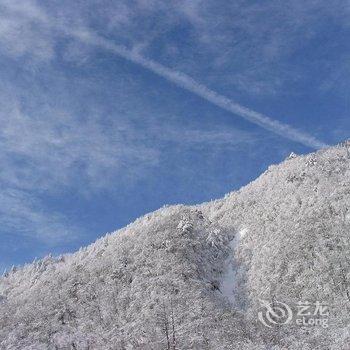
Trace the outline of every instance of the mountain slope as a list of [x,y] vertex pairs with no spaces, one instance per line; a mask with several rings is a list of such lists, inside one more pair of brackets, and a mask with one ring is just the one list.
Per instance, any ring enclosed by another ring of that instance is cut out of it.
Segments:
[[[136,221],[125,228],[107,236],[74,254],[56,258],[49,257],[11,272],[0,279],[0,349],[265,349],[349,349],[350,269],[350,158],[346,144],[301,157],[292,156],[280,165],[272,166],[254,182],[222,199],[192,207],[179,206],[165,207]],[[278,299],[294,308],[298,302],[327,303],[330,313],[328,317],[329,326],[300,326],[291,321],[288,325],[269,328],[259,322],[260,299],[271,303]]]

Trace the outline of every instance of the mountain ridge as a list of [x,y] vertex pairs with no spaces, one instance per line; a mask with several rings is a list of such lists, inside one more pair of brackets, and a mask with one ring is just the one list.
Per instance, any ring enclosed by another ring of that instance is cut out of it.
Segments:
[[[350,344],[349,326],[350,286],[349,236],[350,220],[350,166],[349,143],[344,144],[306,155],[289,157],[279,165],[272,165],[254,181],[221,199],[192,206],[177,205],[164,207],[152,213],[147,214],[122,229],[101,238],[94,243],[76,253],[56,258],[50,256],[6,274],[0,280],[0,349],[236,349],[313,349],[317,345],[319,349],[348,349]],[[292,305],[301,301],[326,302],[330,307],[330,324],[328,328],[287,326],[268,329],[257,320],[261,299],[270,301],[275,299]]]

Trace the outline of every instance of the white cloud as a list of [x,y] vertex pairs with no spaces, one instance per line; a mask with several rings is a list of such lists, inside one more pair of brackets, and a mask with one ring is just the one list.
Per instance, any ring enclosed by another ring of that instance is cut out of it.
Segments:
[[[48,2],[39,6],[35,0],[0,0],[0,53],[14,57],[24,57],[39,61],[37,67],[41,68],[42,61],[49,62],[57,57],[57,44],[62,38],[62,31],[78,40],[68,42],[62,58],[82,62],[94,51],[91,46],[95,45],[141,65],[176,84],[233,113],[276,133],[312,147],[323,147],[322,143],[315,138],[246,108],[196,82],[189,77],[176,71],[191,72],[202,81],[217,83],[214,77],[220,77],[220,83],[229,88],[234,86],[256,95],[265,93],[272,94],[284,86],[286,76],[274,73],[277,62],[297,48],[301,40],[313,36],[313,25],[322,15],[345,17],[346,10],[340,16],[338,4],[315,1],[309,4],[299,1],[288,4],[272,1],[269,6],[258,4],[253,6],[241,1],[226,14],[214,10],[215,1],[137,1],[137,6],[130,5],[130,1],[119,1],[113,4],[109,1],[72,1]],[[137,177],[146,168],[157,164],[160,152],[152,146],[142,145],[142,136],[124,120],[106,130],[97,117],[93,115],[81,120],[70,111],[47,108],[46,115],[25,112],[17,97],[3,95],[1,100],[0,161],[0,184],[10,189],[1,199],[7,204],[3,207],[0,221],[7,219],[7,225],[15,225],[16,221],[44,236],[49,232],[57,231],[48,228],[61,225],[62,232],[67,232],[66,219],[60,215],[40,212],[40,201],[30,201],[26,191],[43,190],[53,191],[62,187],[85,187],[86,192],[96,191],[107,186],[121,174],[130,178]],[[172,130],[158,135],[160,140],[164,137],[189,144],[206,143],[232,145],[251,141],[250,137],[241,132],[192,130],[181,132]],[[170,62],[173,70],[141,56],[169,30],[175,28],[183,19],[191,25],[193,37],[193,48],[187,53],[180,50],[174,42],[165,42],[160,62]],[[205,63],[202,68],[190,59],[198,51],[213,71],[212,76],[203,76],[203,69],[209,71]],[[72,31],[71,28],[88,28],[97,26],[102,34],[113,38],[113,42],[86,31]],[[157,22],[148,23],[151,16],[157,16]],[[113,43],[125,43],[129,50]],[[11,208],[17,208],[17,214],[13,213]],[[14,221],[8,221],[11,213]]]
[[185,127],[181,128],[170,124],[171,125],[162,125],[160,129],[154,128],[154,132],[157,134],[160,141],[170,142],[174,142],[183,147],[192,147],[196,146],[203,147],[207,147],[226,148],[233,148],[248,144],[253,144],[257,141],[258,137],[256,134],[247,132],[237,129],[227,129],[223,130],[218,127],[214,127],[210,130],[198,128],[189,128]]
[[166,79],[176,85],[197,95],[219,107],[230,112],[285,138],[298,142],[306,146],[316,149],[328,146],[327,145],[308,134],[271,118],[241,105],[201,84],[184,74],[168,68],[152,60],[146,58],[132,51],[128,50],[92,33],[86,29],[81,29],[77,30],[66,30],[64,33],[78,39],[85,43],[98,46],[145,68]]
[[92,115],[84,118],[47,107],[43,110],[27,112],[22,109],[20,101],[6,91],[1,91],[0,128],[0,186],[4,189],[0,196],[0,224],[7,230],[32,236],[47,241],[67,240],[75,238],[80,232],[64,215],[46,210],[40,196],[54,195],[66,190],[89,196],[105,188],[122,186],[126,184],[131,185],[150,168],[157,164],[159,153],[155,148],[148,147],[137,141],[137,132],[124,121],[120,120],[107,126],[100,123],[99,116]]
[[[284,89],[291,82],[306,78],[298,64],[289,65],[287,60],[304,47],[325,29],[322,25],[332,22],[337,22],[339,26],[348,27],[350,15],[349,4],[341,0],[336,0],[331,3],[320,0],[307,2],[299,0],[287,3],[275,0],[265,3],[252,3],[248,1],[230,2],[218,2],[214,0],[199,0],[191,1],[177,0],[165,2],[160,0],[140,0],[133,2],[122,0],[111,2],[107,0],[93,1],[74,1],[62,0],[58,2],[48,1],[39,5],[35,0],[24,0],[18,1],[0,0],[0,24],[0,37],[1,49],[13,55],[24,55],[31,52],[32,58],[49,60],[55,57],[55,49],[58,38],[56,29],[84,27],[89,28],[97,28],[100,35],[111,39],[115,42],[131,49],[135,47],[141,55],[149,57],[153,46],[157,46],[157,61],[190,75],[208,85],[243,91],[253,96],[276,95],[284,94]],[[71,60],[84,61],[91,53],[80,45],[71,43],[64,52],[64,58]],[[177,29],[181,25],[187,25],[190,31],[183,34],[191,39],[191,44],[185,51],[180,49],[177,41],[167,34]],[[338,71],[336,66],[331,71]]]
[[[0,144],[3,152],[1,158],[2,168],[8,170],[1,173],[0,178],[13,186],[29,189],[33,188],[40,183],[41,189],[52,190],[56,185],[69,186],[73,184],[79,187],[79,183],[89,184],[87,191],[93,190],[99,187],[105,187],[109,185],[112,177],[117,173],[122,173],[129,180],[135,174],[129,172],[128,165],[133,164],[135,168],[139,163],[142,167],[155,165],[158,160],[158,151],[133,141],[135,131],[125,121],[121,120],[111,126],[106,127],[97,120],[99,116],[82,118],[58,110],[46,109],[44,117],[38,110],[38,115],[33,114],[29,115],[23,112],[18,102],[12,102],[6,111],[0,111],[0,119],[2,126],[0,133]],[[10,166],[15,160],[20,166]]]
[[[314,137],[296,129],[291,126],[282,123],[267,116],[245,107],[197,82],[190,77],[175,70],[170,69],[150,59],[147,59],[136,52],[125,48],[105,39],[86,29],[75,29],[71,27],[63,26],[53,19],[48,23],[55,29],[86,44],[94,45],[109,51],[128,60],[138,64],[177,85],[201,97],[223,109],[224,109],[249,121],[281,136],[300,143],[312,148],[319,148],[327,146]],[[195,12],[198,8],[198,6],[187,7],[185,12],[190,14],[190,18],[196,17]],[[36,15],[37,11],[33,11],[36,16],[29,16],[29,19],[33,17],[40,22],[47,24],[47,20],[45,16]],[[254,12],[258,12],[263,9],[260,7],[253,7]],[[246,31],[249,27],[249,20],[246,26]],[[252,12],[251,6],[246,8]],[[267,8],[263,8],[265,13]],[[237,84],[242,84],[239,80]],[[129,14],[124,15],[129,17]]]
[[47,26],[49,19],[44,11],[37,5],[35,1],[27,0],[18,1],[4,0],[0,0],[0,51],[16,57],[28,54],[36,59],[43,60],[50,60],[54,55],[54,42]]
[[55,195],[67,190],[89,197],[103,189],[116,190],[120,187],[130,186],[157,166],[161,156],[161,147],[164,142],[173,142],[182,147],[205,146],[218,147],[238,147],[244,144],[254,142],[254,135],[237,130],[221,130],[217,128],[208,130],[191,126],[183,128],[176,124],[171,125],[167,122],[163,125],[151,118],[145,128],[138,128],[132,125],[122,116],[112,120],[106,116],[101,119],[102,112],[96,105],[96,110],[85,116],[71,114],[51,107],[49,101],[43,109],[42,102],[36,100],[35,95],[40,94],[40,90],[29,96],[34,108],[30,110],[25,109],[17,96],[24,93],[19,89],[8,85],[6,90],[0,90],[0,122],[2,126],[0,133],[0,169],[0,186],[5,189],[1,194],[0,224],[9,231],[32,236],[45,241],[54,243],[60,240],[74,239],[80,232],[65,216],[57,212],[48,211],[40,196]]
[[35,200],[33,194],[28,194],[24,191],[10,190],[3,190],[0,194],[0,200],[1,204],[0,211],[0,223],[2,230],[39,239],[50,246],[62,241],[70,241],[76,239],[81,231],[70,222],[61,214],[53,212],[48,212],[43,210],[39,201]]

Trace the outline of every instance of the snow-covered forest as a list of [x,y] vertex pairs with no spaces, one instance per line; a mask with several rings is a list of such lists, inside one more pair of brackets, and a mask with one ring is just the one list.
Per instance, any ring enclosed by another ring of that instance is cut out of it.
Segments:
[[[125,228],[107,235],[88,247],[82,248],[74,254],[55,257],[50,256],[4,273],[0,281],[0,349],[40,350],[53,349],[97,350],[162,349],[236,349],[247,350],[318,349],[347,350],[350,346],[350,143],[344,144],[304,156],[291,155],[282,164],[270,166],[259,178],[238,191],[228,194],[225,198],[191,207],[181,205],[164,207],[137,220]],[[302,301],[314,302],[321,301],[329,306],[329,326],[299,326],[294,323],[267,329],[257,318],[261,299],[272,302],[278,300],[293,306]]]

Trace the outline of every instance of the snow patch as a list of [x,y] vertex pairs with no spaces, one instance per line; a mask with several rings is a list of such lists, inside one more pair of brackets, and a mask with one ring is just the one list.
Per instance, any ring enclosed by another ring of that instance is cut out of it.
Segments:
[[244,237],[245,237],[248,231],[248,228],[244,228],[239,231],[238,232],[235,237],[234,239],[236,239],[236,243],[240,243],[238,242]]
[[236,303],[235,291],[237,290],[237,265],[235,259],[235,251],[240,242],[243,237],[247,234],[248,230],[247,228],[244,228],[239,231],[236,234],[229,244],[230,250],[229,256],[226,261],[226,271],[223,277],[221,284],[221,291],[224,296],[228,299],[231,304],[235,305]]
[[348,224],[350,221],[350,213],[346,215],[345,220]]
[[297,154],[296,154],[293,152],[291,152],[289,156],[288,155],[287,160],[297,158]]
[[188,233],[189,233],[193,231],[193,224],[190,222],[186,220],[181,220],[177,227],[179,229],[183,231],[181,232]]

